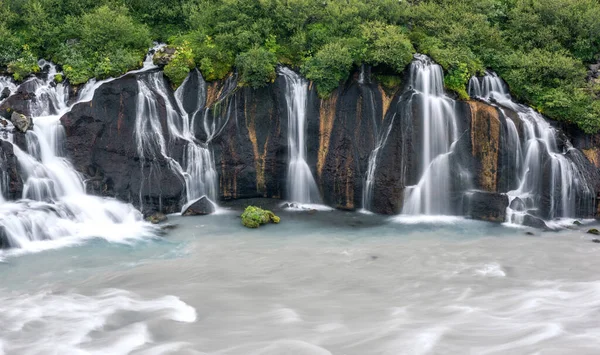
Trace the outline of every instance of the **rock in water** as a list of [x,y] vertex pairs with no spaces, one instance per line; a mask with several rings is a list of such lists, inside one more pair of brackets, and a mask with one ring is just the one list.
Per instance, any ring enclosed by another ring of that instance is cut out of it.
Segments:
[[587,230],[588,235],[589,234],[596,235],[600,235],[600,231],[598,229],[594,228]]
[[11,117],[11,121],[15,127],[15,128],[24,133],[32,127],[33,125],[31,118],[19,113],[13,111]]
[[260,225],[270,223],[279,223],[281,219],[272,212],[268,210],[264,210],[258,207],[252,206],[248,206],[244,212],[241,216],[243,225],[249,228],[258,228]]
[[10,89],[7,87],[5,87],[0,94],[0,100],[3,100],[9,97],[11,93]]
[[549,229],[546,223],[540,218],[527,214],[526,216],[525,214],[523,221],[523,225],[535,228],[542,229]]
[[205,195],[189,204],[187,207],[184,207],[184,212],[181,214],[184,216],[207,215],[213,213],[215,209],[214,205]]
[[168,219],[166,215],[165,214],[160,212],[157,212],[147,217],[146,220],[154,224],[157,224],[165,221]]
[[506,217],[506,208],[509,203],[508,195],[497,193],[492,193],[481,191],[476,191],[469,197],[469,215],[474,219],[500,223],[504,222]]

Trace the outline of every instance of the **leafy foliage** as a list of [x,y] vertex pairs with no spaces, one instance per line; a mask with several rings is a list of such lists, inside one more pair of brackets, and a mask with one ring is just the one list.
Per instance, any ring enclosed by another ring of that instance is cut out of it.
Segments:
[[235,63],[240,75],[240,83],[243,85],[247,85],[256,88],[263,86],[267,83],[273,82],[276,78],[275,67],[277,63],[277,57],[273,52],[261,47],[255,47],[239,55],[236,59]]
[[185,48],[180,57],[165,69],[174,84],[181,82],[191,66],[196,65],[208,81],[222,79],[237,67],[243,85],[258,87],[273,80],[275,65],[282,64],[298,68],[316,85],[320,97],[326,97],[361,64],[373,65],[373,74],[391,78],[402,73],[416,51],[430,56],[445,69],[445,86],[466,100],[466,83],[471,75],[481,74],[487,67],[495,70],[506,80],[514,97],[531,105],[552,118],[575,123],[589,132],[600,130],[599,87],[586,81],[585,66],[600,59],[600,3],[595,0],[258,0],[3,0],[0,4],[0,69],[10,68],[21,79],[36,69],[31,57],[51,59],[63,67],[65,78],[75,85],[94,77],[116,76],[139,66],[152,38]]
[[165,66],[164,71],[166,75],[171,81],[174,87],[178,87],[184,81],[188,74],[190,70],[195,67],[193,52],[190,47],[188,42],[185,42],[181,45],[177,46],[172,60]]
[[326,45],[313,56],[307,60],[302,69],[303,73],[306,78],[315,82],[319,93],[321,97],[326,97],[339,85],[342,80],[346,80],[349,74],[350,69],[353,63],[348,47],[338,42],[334,42]]

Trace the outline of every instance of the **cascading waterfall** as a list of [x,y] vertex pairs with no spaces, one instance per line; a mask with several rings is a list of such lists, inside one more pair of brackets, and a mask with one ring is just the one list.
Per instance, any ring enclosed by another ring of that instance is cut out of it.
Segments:
[[410,84],[415,93],[409,103],[419,105],[422,109],[418,118],[422,125],[421,177],[416,185],[406,187],[402,214],[411,215],[444,215],[453,214],[450,198],[451,183],[450,176],[450,156],[453,151],[453,145],[458,139],[457,117],[455,107],[455,102],[444,94],[443,70],[440,66],[432,62],[428,57],[421,55],[415,55],[415,59],[412,63],[410,69]]
[[[562,217],[577,217],[579,208],[589,213],[593,210],[593,186],[582,173],[574,160],[580,152],[573,148],[570,142],[566,139],[561,149],[557,143],[557,131],[537,112],[526,106],[513,102],[506,85],[495,73],[488,71],[483,78],[472,77],[469,82],[469,94],[498,107],[502,112],[506,108],[516,112],[520,121],[521,131],[520,133],[514,120],[505,114],[507,125],[507,150],[514,159],[510,164],[515,165],[514,188],[507,192],[511,203],[507,210],[507,222],[522,224],[526,215],[530,214],[547,219]],[[546,211],[542,211],[542,198],[548,199]]]
[[[3,201],[0,205],[0,248],[16,248],[32,251],[76,243],[79,239],[100,237],[110,240],[122,241],[132,238],[154,235],[154,228],[143,222],[141,213],[132,206],[113,199],[90,196],[85,193],[85,183],[64,155],[64,130],[60,123],[60,117],[71,109],[67,107],[68,97],[68,89],[61,84],[52,83],[56,72],[54,65],[40,60],[40,66],[49,71],[45,79],[33,78],[22,84],[29,89],[34,88],[37,100],[32,100],[29,109],[33,116],[34,129],[26,133],[26,151],[13,144],[13,149],[19,165],[24,186],[22,200],[14,202]],[[101,83],[92,82],[85,86],[78,102],[93,96],[93,92]],[[12,135],[0,138],[12,142]],[[7,129],[12,130],[12,124]]]
[[[182,106],[182,94],[177,92],[172,103],[161,72],[154,72],[138,78],[139,91],[137,99],[138,103],[135,130],[135,136],[143,176],[148,177],[144,183],[149,184],[160,179],[155,179],[155,165],[158,157],[166,160],[173,171],[185,180],[187,203],[191,203],[204,195],[214,203],[217,198],[217,175],[212,151],[208,148],[208,143],[202,143],[196,140],[193,122],[190,122],[189,116]],[[183,157],[179,160],[170,156],[170,148],[178,140],[183,141],[185,145]],[[163,127],[161,121],[159,102],[163,102],[166,113],[166,121],[167,132],[163,132]],[[142,196],[144,185],[143,183],[139,193],[140,205],[143,205]],[[186,82],[178,89],[182,90]],[[205,102],[204,97],[198,102]],[[200,104],[196,111],[201,109]],[[149,163],[149,169],[145,166]]]
[[307,150],[306,145],[306,133],[307,127],[306,114],[308,90],[308,82],[290,69],[282,66],[278,71],[281,76],[285,79],[285,97],[287,104],[288,126],[288,148],[289,158],[287,179],[288,199],[294,202],[303,204],[320,203],[321,201],[316,183],[306,159]]

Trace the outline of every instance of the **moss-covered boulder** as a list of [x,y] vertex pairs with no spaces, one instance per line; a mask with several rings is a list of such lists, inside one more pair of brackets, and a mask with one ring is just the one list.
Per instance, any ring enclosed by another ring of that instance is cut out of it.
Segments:
[[248,206],[245,210],[241,216],[243,225],[249,228],[258,228],[260,225],[270,223],[279,223],[281,219],[272,212],[268,210],[264,210],[258,207],[252,206]]

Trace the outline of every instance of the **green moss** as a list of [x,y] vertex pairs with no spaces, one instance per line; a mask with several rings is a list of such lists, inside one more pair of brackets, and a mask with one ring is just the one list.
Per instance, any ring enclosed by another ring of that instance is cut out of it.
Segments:
[[243,225],[249,228],[258,228],[260,225],[270,223],[279,223],[281,219],[272,212],[268,210],[264,210],[258,207],[252,206],[248,206],[245,210],[241,216]]
[[402,82],[401,76],[397,75],[376,74],[374,75],[376,79],[382,86],[384,90],[388,93],[392,93],[396,91],[401,86]]

